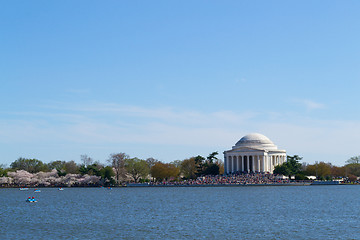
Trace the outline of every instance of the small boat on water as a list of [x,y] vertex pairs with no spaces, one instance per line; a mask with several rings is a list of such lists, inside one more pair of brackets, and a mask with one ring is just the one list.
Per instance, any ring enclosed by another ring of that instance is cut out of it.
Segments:
[[32,197],[27,197],[29,198],[25,201],[27,202],[29,202],[34,203],[38,201],[33,197],[31,198]]
[[23,189],[23,187],[18,190],[22,191],[29,190],[29,188],[25,188],[25,186]]
[[65,189],[61,188],[58,188],[59,191],[63,191]]
[[38,189],[35,189],[34,192],[38,192],[37,193],[42,191]]

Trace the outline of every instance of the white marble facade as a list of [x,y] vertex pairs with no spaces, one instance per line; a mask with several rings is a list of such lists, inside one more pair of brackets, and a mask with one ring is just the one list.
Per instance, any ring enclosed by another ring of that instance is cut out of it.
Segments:
[[238,172],[264,172],[273,173],[274,167],[285,162],[286,162],[286,150],[279,150],[275,144],[269,139],[265,136],[261,134],[257,133],[253,133],[247,135],[243,137],[233,146],[231,150],[224,151],[224,160],[225,174],[233,173]]

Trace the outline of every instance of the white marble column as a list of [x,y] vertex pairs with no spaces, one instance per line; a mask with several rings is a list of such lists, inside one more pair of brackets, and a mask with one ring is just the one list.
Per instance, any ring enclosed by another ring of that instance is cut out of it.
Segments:
[[252,171],[255,172],[256,171],[256,167],[257,157],[256,155],[253,155],[253,167]]
[[256,157],[254,154],[252,157],[252,172],[254,172],[256,167],[255,165],[256,161],[256,159],[255,161]]
[[266,163],[267,157],[268,156],[264,155],[264,163],[263,161],[264,165],[263,168],[263,172],[266,172]]
[[253,155],[253,167],[252,171],[255,172],[256,171],[256,167],[257,157],[256,155]]
[[253,162],[252,167],[252,172],[254,172],[256,168],[256,157],[254,154],[252,157],[252,164]]
[[265,173],[267,168],[266,167],[267,160],[266,162],[267,157],[268,156],[264,155],[264,168],[263,170]]
[[224,157],[224,171],[227,175],[228,171],[228,157],[226,154]]
[[252,155],[250,156],[249,157],[249,172],[252,172],[253,168],[253,159],[254,159]]
[[232,172],[236,172],[238,167],[237,162],[237,156],[234,156],[234,171]]
[[227,173],[227,159],[228,157],[224,154],[225,155],[224,158],[224,171],[226,175]]
[[231,168],[232,156],[229,156],[228,161],[228,173],[231,173]]
[[234,156],[232,156],[232,162],[231,173],[235,172],[234,171]]
[[268,172],[269,170],[269,156],[266,156],[265,159],[265,172]]
[[236,166],[235,171],[238,171],[239,166],[238,162],[238,158],[239,158],[237,154],[236,157],[236,165],[235,163]]
[[236,155],[235,164],[236,168],[235,166],[235,172],[238,171],[238,165],[239,167],[238,162],[238,155]]
[[249,172],[249,162],[250,164],[249,158],[249,154],[247,157],[247,167],[246,171]]
[[244,156],[241,156],[241,170],[242,172],[245,171],[244,166]]
[[233,167],[232,172],[235,172],[236,170],[236,156],[233,156]]
[[242,157],[243,156],[239,155],[239,171],[242,171]]

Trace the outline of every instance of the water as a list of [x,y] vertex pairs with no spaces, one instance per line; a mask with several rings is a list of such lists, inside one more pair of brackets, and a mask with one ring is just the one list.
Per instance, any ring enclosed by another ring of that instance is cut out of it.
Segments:
[[[48,188],[41,189],[41,193],[34,193],[32,188],[28,191],[20,191],[16,189],[0,189],[0,239],[7,239],[360,239],[360,221],[359,212],[360,186],[272,186],[270,187],[197,187],[151,188],[115,188],[111,190],[96,188],[66,188],[62,191]],[[25,199],[30,196],[36,196],[38,203],[26,203]]]

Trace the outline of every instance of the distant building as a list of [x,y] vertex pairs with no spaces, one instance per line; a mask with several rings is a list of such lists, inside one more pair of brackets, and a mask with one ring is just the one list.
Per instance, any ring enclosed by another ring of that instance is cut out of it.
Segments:
[[269,139],[265,136],[261,134],[257,133],[253,133],[247,135],[243,137],[233,146],[231,150],[224,151],[224,160],[225,174],[237,172],[266,172],[273,173],[274,167],[285,162],[286,162],[286,150],[279,150],[275,144]]

